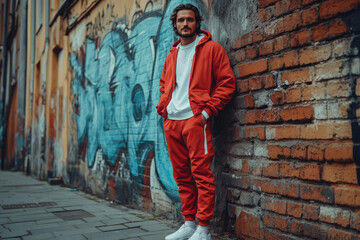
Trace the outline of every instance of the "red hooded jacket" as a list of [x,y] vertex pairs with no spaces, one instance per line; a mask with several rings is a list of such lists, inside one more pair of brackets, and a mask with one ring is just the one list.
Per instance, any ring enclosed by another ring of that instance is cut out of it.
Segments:
[[[189,93],[189,99],[191,108],[195,116],[199,114],[204,110],[208,113],[209,116],[216,116],[220,110],[222,110],[232,97],[236,87],[235,78],[225,49],[219,44],[211,40],[211,34],[207,31],[201,30],[201,33],[205,34],[205,35],[198,44],[195,49],[190,76]],[[157,110],[162,117],[167,118],[167,107],[171,99],[175,84],[176,78],[176,65],[178,50],[176,46],[180,43],[180,39],[174,43],[169,55],[166,58],[160,80],[160,88],[161,96],[158,103]]]

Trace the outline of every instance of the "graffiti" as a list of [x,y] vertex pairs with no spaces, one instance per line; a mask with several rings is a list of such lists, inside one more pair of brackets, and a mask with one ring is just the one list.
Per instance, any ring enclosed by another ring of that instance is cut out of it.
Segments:
[[110,29],[113,23],[113,21],[108,19],[114,18],[112,19],[116,18],[116,16],[114,12],[114,5],[107,4],[106,8],[101,12],[99,12],[94,21],[87,24],[86,28],[87,30],[87,36],[91,38],[95,38],[96,37],[98,33],[103,32],[107,29]]
[[[172,176],[172,169],[168,154],[162,126],[163,119],[157,115],[156,106],[160,94],[158,85],[164,61],[173,43],[176,39],[169,20],[173,9],[180,3],[191,3],[197,6],[201,11],[205,9],[201,1],[182,1],[169,1],[163,13],[157,10],[152,10],[152,3],[146,5],[148,10],[141,12],[137,12],[130,29],[119,22],[113,22],[111,31],[107,32],[102,38],[93,38],[92,32],[86,36],[86,45],[82,47],[84,54],[78,51],[70,55],[70,64],[73,70],[72,90],[74,95],[74,104],[76,113],[77,137],[83,155],[89,168],[98,168],[97,155],[101,150],[103,160],[117,173],[120,162],[123,166],[124,154],[126,158],[126,164],[133,181],[140,186],[148,182],[145,175],[152,174],[151,183],[161,187],[169,198],[175,202],[179,201],[176,184]],[[112,181],[111,186],[115,187]],[[112,189],[110,194],[114,194]]]

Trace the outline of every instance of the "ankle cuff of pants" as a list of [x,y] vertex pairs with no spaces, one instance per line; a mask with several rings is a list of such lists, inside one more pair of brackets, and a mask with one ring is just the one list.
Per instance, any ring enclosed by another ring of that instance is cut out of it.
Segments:
[[205,226],[203,227],[209,226],[209,221],[203,221],[199,220],[199,225],[201,226]]
[[195,215],[185,215],[185,221],[195,221]]

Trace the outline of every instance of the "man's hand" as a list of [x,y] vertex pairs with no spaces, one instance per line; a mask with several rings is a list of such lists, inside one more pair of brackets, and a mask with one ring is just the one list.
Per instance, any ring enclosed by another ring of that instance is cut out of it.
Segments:
[[204,125],[205,125],[207,121],[206,117],[202,114],[201,113],[201,118]]

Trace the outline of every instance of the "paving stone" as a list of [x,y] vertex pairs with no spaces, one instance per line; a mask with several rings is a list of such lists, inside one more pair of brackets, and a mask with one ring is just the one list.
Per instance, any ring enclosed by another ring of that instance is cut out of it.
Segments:
[[[129,240],[164,239],[165,236],[175,231],[173,228],[159,221],[152,215],[138,210],[127,208],[93,196],[66,188],[58,186],[52,186],[28,177],[21,173],[13,172],[4,172],[0,170],[0,204],[29,203],[53,202],[57,204],[56,206],[39,206],[35,208],[28,208],[5,210],[0,207],[0,239],[4,239],[3,235],[13,239],[18,238],[24,240],[47,240],[52,239],[81,240],[85,239],[108,240],[124,239]],[[88,213],[94,215],[93,217],[86,217],[69,221],[64,221],[59,217],[54,214],[54,212],[64,212],[68,210],[83,210]],[[2,187],[5,185],[13,185],[13,187],[7,187],[5,193]],[[15,187],[23,185],[27,187]]]
[[30,235],[23,237],[23,240],[47,240],[52,239],[55,237],[50,233],[39,233],[41,234]]
[[10,231],[6,229],[0,234],[0,239],[2,238],[6,239],[4,238],[8,238],[19,237],[29,235],[29,232],[28,232],[24,230],[12,231]]
[[99,230],[104,232],[111,231],[126,229],[127,229],[127,227],[123,225],[111,225],[109,226],[110,225],[106,226],[97,227]]

